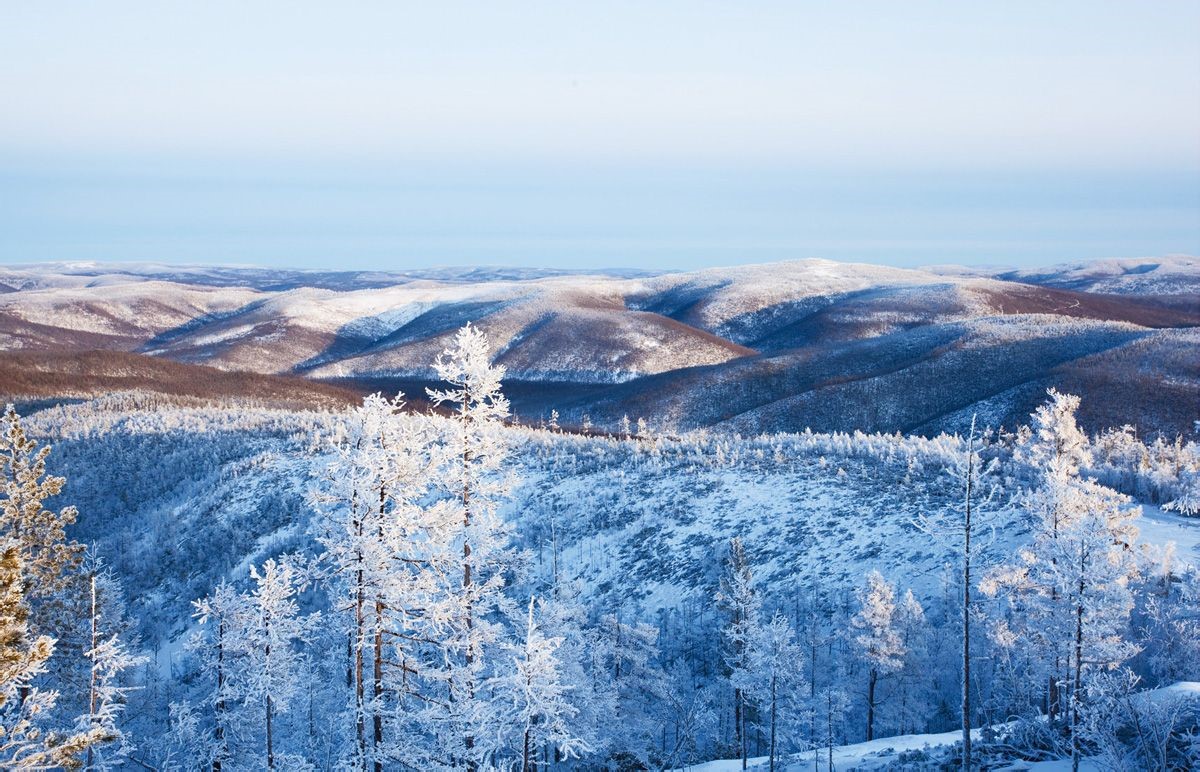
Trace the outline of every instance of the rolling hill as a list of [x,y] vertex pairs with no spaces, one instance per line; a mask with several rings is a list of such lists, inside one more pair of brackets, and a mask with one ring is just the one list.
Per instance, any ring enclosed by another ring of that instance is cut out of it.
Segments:
[[[1149,433],[1185,433],[1200,413],[1200,261],[1187,257],[1103,261],[1035,270],[916,270],[809,260],[678,273],[583,273],[506,269],[455,269],[412,272],[315,272],[244,268],[59,264],[0,268],[0,350],[42,354],[40,373],[56,362],[78,374],[83,351],[107,351],[145,360],[143,388],[174,377],[148,364],[153,361],[335,384],[355,392],[375,388],[420,394],[433,377],[431,363],[455,329],[470,321],[489,333],[496,362],[506,366],[516,413],[533,422],[557,409],[565,422],[615,429],[626,414],[671,432],[706,427],[741,432],[855,429],[932,433],[955,426],[976,410],[993,423],[1015,424],[1050,386],[1089,392],[1082,420],[1090,429],[1128,422]],[[0,386],[7,397],[46,396],[63,380],[47,377],[40,387],[8,378]]]

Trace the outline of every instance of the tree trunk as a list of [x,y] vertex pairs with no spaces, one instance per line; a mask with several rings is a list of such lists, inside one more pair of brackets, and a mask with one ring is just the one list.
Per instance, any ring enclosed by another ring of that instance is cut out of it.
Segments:
[[[381,590],[377,587],[374,605],[373,712],[373,734],[374,772],[383,772],[381,753],[383,741],[382,695],[383,691],[383,618],[384,604],[379,595]],[[387,493],[387,486],[381,485],[379,492],[377,534],[377,539],[382,544],[384,540],[383,523],[386,511]]]
[[[465,602],[465,623],[467,639],[465,648],[466,680],[464,684],[464,692],[468,707],[474,698],[474,684],[470,672],[475,656],[473,645],[473,611],[470,595],[472,583],[471,557],[472,551],[469,539],[469,530],[471,521],[470,510],[470,473],[471,453],[464,440],[462,458],[464,474],[463,478],[462,503],[464,511],[463,578],[463,586]],[[460,412],[465,437],[466,429],[470,421],[468,406],[471,400],[470,392],[463,394]],[[471,757],[474,746],[474,736],[469,730],[464,738],[464,745],[468,755],[467,762],[468,769],[475,769],[476,765]]]
[[1074,649],[1075,655],[1071,713],[1072,765],[1072,772],[1078,772],[1081,752],[1079,737],[1079,709],[1082,696],[1081,685],[1083,625],[1083,603],[1084,583],[1082,571],[1085,561],[1083,550],[1081,549],[1080,567],[1081,571],[1078,587],[1079,596],[1076,606],[1076,619]]
[[[96,581],[94,572],[90,578],[91,620],[91,668],[89,688],[89,715],[91,725],[95,727],[96,719],[97,686],[98,672],[95,654],[98,636],[97,622]],[[89,744],[87,751],[86,769],[90,770],[93,766],[93,746]]]
[[867,700],[867,733],[866,740],[869,741],[873,740],[873,729],[875,706],[875,694],[878,672],[875,668],[872,668],[869,673],[868,702]]
[[374,656],[373,681],[373,709],[374,751],[375,755],[374,766],[375,772],[383,772],[383,766],[381,758],[381,747],[383,743],[383,719],[381,709],[383,686],[383,605],[382,601],[376,600],[375,606]]
[[975,418],[973,415],[968,445],[968,462],[967,473],[964,530],[963,591],[962,626],[963,643],[962,656],[962,695],[961,712],[963,755],[962,769],[967,772],[972,768],[971,731],[970,680],[970,654],[971,550],[972,523],[971,518]]
[[769,762],[770,772],[775,772],[776,744],[777,710],[777,678],[773,675],[771,681],[771,720],[770,739]]
[[750,755],[750,747],[749,739],[746,735],[746,714],[745,697],[742,693],[738,692],[738,736],[742,742],[742,767],[744,771],[746,767],[746,756]]
[[361,554],[359,560],[359,567],[356,576],[355,621],[355,650],[354,654],[356,729],[356,736],[360,765],[365,765],[366,753],[365,726],[364,663],[365,628],[364,607],[364,573],[361,567]]
[[217,700],[215,706],[215,731],[216,753],[212,764],[213,772],[221,772],[225,751],[224,742],[225,738],[224,725],[225,702],[223,696],[223,689],[225,681],[224,666],[224,642],[225,624],[223,616],[218,623],[217,654]]
[[[268,694],[265,701],[266,715],[266,743],[267,765],[267,770],[273,770],[275,766],[273,747],[273,707],[271,698]],[[269,657],[269,645],[266,650]]]

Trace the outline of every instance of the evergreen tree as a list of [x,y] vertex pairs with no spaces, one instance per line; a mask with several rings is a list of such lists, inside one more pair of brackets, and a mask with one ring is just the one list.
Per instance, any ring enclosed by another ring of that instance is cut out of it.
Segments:
[[61,636],[77,619],[63,619],[60,610],[69,588],[83,596],[86,590],[76,571],[84,555],[84,546],[68,539],[65,529],[76,521],[77,513],[75,507],[65,507],[56,513],[45,506],[47,500],[60,494],[66,482],[65,478],[47,475],[46,462],[52,448],[48,445],[41,447],[27,435],[14,408],[10,403],[0,419],[0,479],[4,483],[3,496],[0,500],[0,538],[12,539],[21,551],[25,581],[24,595],[32,613],[29,622],[34,633]]
[[101,726],[91,726],[82,731],[63,735],[46,729],[42,721],[53,710],[57,697],[57,692],[40,690],[32,686],[34,679],[45,672],[47,663],[54,651],[54,641],[46,635],[32,636],[29,630],[29,611],[25,599],[24,562],[20,543],[9,539],[0,546],[0,766],[17,769],[61,767],[72,770],[81,766],[79,755],[94,745],[107,740],[107,730]]

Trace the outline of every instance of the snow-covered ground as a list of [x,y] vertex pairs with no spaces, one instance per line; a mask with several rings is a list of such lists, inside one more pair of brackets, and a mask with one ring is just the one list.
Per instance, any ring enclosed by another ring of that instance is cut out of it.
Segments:
[[[832,751],[833,769],[866,771],[888,769],[901,761],[902,754],[948,748],[961,740],[961,731],[951,731],[946,733],[901,735],[834,747]],[[1146,698],[1151,700],[1180,698],[1200,701],[1200,682],[1180,682],[1170,686],[1145,692]],[[1070,758],[1035,762],[1016,761],[1003,768],[1007,772],[1058,772],[1071,769]],[[742,768],[741,759],[724,759],[681,768],[689,772],[739,772]],[[814,769],[814,753],[807,753],[789,756],[785,762],[777,761],[777,769],[799,771]],[[816,752],[815,769],[823,771],[829,769],[830,751],[825,747]],[[747,769],[767,769],[768,756],[748,758]],[[1079,768],[1089,772],[1102,769],[1093,761],[1085,758]],[[977,729],[972,732],[973,739],[979,739],[982,730]]]

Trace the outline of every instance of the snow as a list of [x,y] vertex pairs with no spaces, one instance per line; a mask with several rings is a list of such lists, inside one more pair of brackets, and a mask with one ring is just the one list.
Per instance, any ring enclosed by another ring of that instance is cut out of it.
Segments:
[[[961,740],[961,730],[943,733],[904,735],[877,739],[870,741],[833,747],[834,768],[839,769],[853,768],[860,770],[885,769],[900,753],[947,747]],[[690,772],[737,772],[741,770],[741,758],[715,761],[682,768]],[[812,751],[789,756],[786,763],[777,762],[778,768],[800,770],[812,768]],[[748,768],[766,768],[769,759],[764,756],[748,759]],[[819,748],[818,753],[821,768],[827,768],[829,753],[828,748]],[[982,730],[976,729],[972,731],[972,738],[978,738]]]
[[[942,733],[903,735],[881,738],[866,742],[837,746],[833,748],[834,769],[878,770],[887,768],[901,753],[950,747],[961,740],[962,734],[960,730]],[[1178,697],[1200,700],[1200,682],[1179,682],[1169,686],[1142,692],[1145,698],[1153,700]],[[1024,770],[1047,772],[1057,772],[1071,769],[1070,758],[1033,762],[1014,762],[1002,769],[1013,771]],[[681,768],[689,772],[741,772],[741,758],[712,761]],[[812,769],[812,751],[787,757],[786,764],[777,759],[777,767],[786,770],[801,770]],[[765,755],[748,759],[747,769],[765,769],[769,760]],[[818,749],[820,768],[827,768],[829,753],[827,748]],[[1093,761],[1084,758],[1080,766],[1081,770],[1096,770],[1100,769]],[[983,729],[975,728],[972,732],[972,739],[979,740]]]
[[1144,504],[1142,508],[1142,517],[1136,524],[1140,532],[1139,537],[1140,541],[1162,547],[1174,542],[1177,560],[1182,563],[1194,566],[1200,565],[1200,518],[1188,518],[1172,513],[1163,511],[1160,507]]

